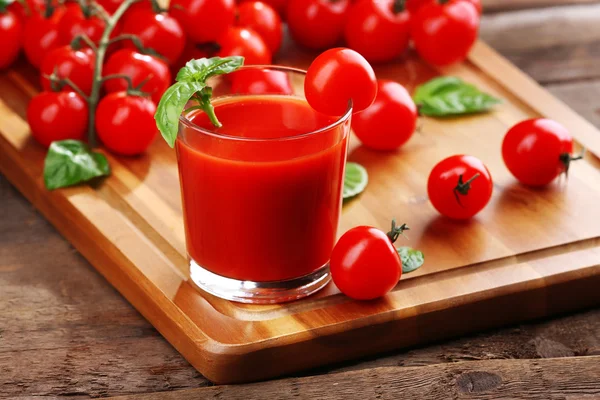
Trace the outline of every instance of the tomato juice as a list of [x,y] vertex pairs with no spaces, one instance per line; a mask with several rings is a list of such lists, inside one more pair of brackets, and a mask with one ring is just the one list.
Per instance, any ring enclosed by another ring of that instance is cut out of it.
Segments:
[[194,111],[183,118],[176,146],[178,158],[188,255],[196,264],[217,275],[242,281],[269,282],[299,278],[327,265],[334,244],[342,200],[341,196],[350,122],[349,114],[343,117],[330,117],[313,110],[303,98],[284,95],[242,95],[213,99],[215,112],[223,126],[215,129],[203,111]]

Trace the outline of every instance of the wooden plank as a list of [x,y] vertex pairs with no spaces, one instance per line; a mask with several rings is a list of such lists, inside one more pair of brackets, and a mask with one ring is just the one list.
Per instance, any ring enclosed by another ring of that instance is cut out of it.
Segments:
[[497,399],[516,398],[539,399],[555,399],[569,397],[583,399],[600,399],[600,356],[592,357],[576,357],[567,359],[529,360],[505,360],[461,362],[451,364],[412,368],[390,367],[307,378],[297,378],[240,386],[220,386],[169,393],[160,393],[119,397],[114,400],[175,400],[224,398],[234,400],[276,398],[281,400],[298,398],[332,400],[361,400],[366,398],[389,399],[405,398],[412,399]]
[[483,0],[484,10],[486,13],[532,8],[550,7],[559,6],[579,4],[597,3],[599,0]]
[[524,10],[483,16],[481,27],[481,36],[484,41],[540,83],[558,82],[573,80],[600,78],[600,3],[593,4],[565,7],[557,7],[538,10]]
[[547,89],[554,95],[578,111],[578,113],[597,127],[600,127],[600,104],[597,99],[600,99],[600,79],[593,81],[574,82],[558,84],[548,85]]

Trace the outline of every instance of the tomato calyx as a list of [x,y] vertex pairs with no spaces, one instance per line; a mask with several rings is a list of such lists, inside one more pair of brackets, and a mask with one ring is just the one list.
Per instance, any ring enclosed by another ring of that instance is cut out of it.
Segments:
[[392,12],[395,14],[399,14],[405,11],[406,9],[406,0],[394,0],[392,7]]
[[396,242],[400,235],[403,235],[404,231],[410,230],[406,223],[402,224],[401,226],[397,226],[396,224],[396,220],[394,218],[391,223],[391,230],[386,234],[392,243]]
[[585,153],[585,149],[583,149],[579,155],[575,156],[574,156],[569,153],[562,153],[559,157],[560,162],[563,164],[564,172],[565,176],[568,176],[569,169],[571,164],[571,162],[576,161],[583,159]]
[[467,196],[471,188],[471,183],[476,179],[480,177],[480,173],[476,173],[475,175],[465,182],[463,181],[463,177],[462,173],[459,177],[457,185],[453,190],[456,200],[461,207],[464,207],[460,200],[460,196]]

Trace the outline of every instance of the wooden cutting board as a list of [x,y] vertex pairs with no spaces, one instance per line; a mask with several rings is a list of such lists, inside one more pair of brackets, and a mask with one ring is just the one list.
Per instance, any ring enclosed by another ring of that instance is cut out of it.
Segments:
[[[410,88],[441,73],[459,76],[505,101],[489,114],[446,120],[422,119],[420,132],[400,151],[380,154],[361,147],[354,139],[348,159],[364,164],[371,177],[366,193],[345,205],[340,232],[361,223],[386,228],[392,216],[412,227],[406,244],[424,251],[427,263],[418,271],[405,277],[387,297],[369,302],[355,302],[340,294],[333,284],[314,297],[283,305],[255,306],[228,302],[198,291],[189,283],[175,152],[158,139],[144,157],[120,158],[107,154],[114,173],[96,186],[82,186],[49,192],[44,189],[41,175],[45,151],[30,138],[25,116],[27,102],[39,89],[36,71],[24,63],[0,75],[0,170],[119,291],[206,377],[218,383],[253,381],[320,365],[413,345],[500,325],[600,304],[600,166],[600,132],[485,45],[478,42],[466,63],[439,71],[429,68],[412,55],[401,62],[377,67],[378,78],[395,79]],[[588,151],[586,159],[573,165],[568,182],[563,179],[544,189],[531,190],[516,183],[502,163],[500,143],[508,128],[522,119],[548,116],[564,124]],[[487,164],[496,183],[492,201],[481,214],[469,222],[452,222],[438,216],[426,198],[426,182],[429,171],[441,158],[458,153],[474,154]],[[278,63],[306,68],[313,56],[287,45]],[[39,260],[51,269],[53,260]]]

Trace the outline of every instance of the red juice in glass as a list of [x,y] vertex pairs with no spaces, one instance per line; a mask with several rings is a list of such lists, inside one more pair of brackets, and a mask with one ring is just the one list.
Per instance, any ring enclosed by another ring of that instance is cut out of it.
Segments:
[[[203,111],[195,111],[181,118],[180,130],[176,145],[179,167],[188,254],[190,258],[191,278],[201,288],[220,297],[238,301],[257,303],[287,301],[305,296],[325,286],[329,280],[328,260],[335,242],[342,201],[341,197],[349,131],[351,110],[341,117],[330,117],[314,111],[301,94],[230,94],[225,91],[226,95],[213,97],[215,112],[223,126],[216,129]],[[297,86],[301,87],[303,75],[299,70],[282,69]]]

